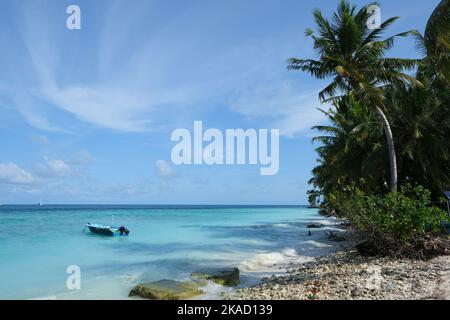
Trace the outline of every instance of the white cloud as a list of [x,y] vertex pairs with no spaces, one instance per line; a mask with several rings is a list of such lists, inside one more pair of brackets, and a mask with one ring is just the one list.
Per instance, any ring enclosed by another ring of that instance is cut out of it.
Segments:
[[68,133],[70,132],[58,126],[51,123],[44,115],[40,114],[34,108],[29,106],[21,102],[16,102],[17,109],[22,115],[25,119],[27,123],[31,126],[40,130],[59,133]]
[[280,135],[290,138],[297,136],[299,134],[304,134],[308,136],[307,132],[314,126],[322,124],[326,120],[322,113],[318,110],[315,105],[304,105],[299,112],[295,112],[277,121],[273,122],[272,127],[280,129]]
[[299,94],[292,84],[286,81],[279,84],[273,83],[256,86],[241,92],[233,99],[230,102],[230,108],[236,112],[248,116],[266,118],[271,128],[280,128],[280,134],[287,137],[292,137],[298,134],[302,133],[314,126],[324,122],[325,118],[321,112],[316,108],[321,106],[318,97],[317,91],[313,90],[306,94]]
[[174,172],[170,164],[163,160],[158,160],[157,162],[156,160],[155,166],[157,175],[161,178],[168,178],[174,176]]
[[32,174],[19,167],[19,166],[13,163],[8,163],[6,164],[0,164],[0,183],[17,184],[29,184],[34,183],[35,179]]
[[141,94],[110,88],[72,87],[61,89],[52,86],[44,90],[44,97],[58,107],[76,116],[79,120],[100,126],[101,127],[123,131],[134,132],[145,131],[148,127],[149,121],[143,119],[149,110],[144,99]]
[[39,174],[46,177],[66,177],[72,174],[73,172],[71,168],[69,166],[64,160],[58,159],[49,159],[45,157],[44,159],[46,163],[42,164],[38,164],[36,167]]
[[51,125],[48,120],[44,117],[40,115],[31,113],[31,112],[22,110],[21,108],[21,112],[24,116],[27,122],[32,126],[38,129],[39,129],[52,132],[62,132],[65,130],[62,130],[56,126]]
[[[57,22],[50,15],[48,11],[35,4],[23,4],[18,24],[22,42],[14,48],[14,54],[20,58],[11,69],[17,77],[15,97],[24,97],[30,101],[17,100],[13,103],[31,126],[47,131],[79,133],[80,122],[104,128],[127,132],[141,132],[171,125],[176,116],[196,110],[201,117],[204,108],[215,108],[228,98],[231,92],[253,85],[256,80],[267,79],[271,82],[252,92],[241,92],[241,96],[232,101],[232,109],[244,115],[255,116],[270,116],[277,120],[295,113],[298,120],[298,112],[288,108],[297,105],[301,96],[288,85],[278,85],[286,76],[285,59],[298,50],[301,45],[292,43],[288,33],[261,34],[251,39],[236,37],[227,38],[228,32],[219,21],[226,23],[228,16],[221,10],[209,10],[206,19],[202,12],[205,8],[199,4],[189,5],[190,10],[179,10],[161,25],[156,21],[154,27],[142,33],[142,25],[148,22],[148,13],[153,4],[141,3],[131,7],[118,2],[112,2],[105,10],[98,33],[92,33],[92,47],[81,46],[68,53],[66,45],[66,30],[54,27]],[[134,22],[117,24],[117,17],[126,22]],[[36,16],[41,23],[35,25]],[[135,35],[135,39],[130,39],[129,34]],[[285,132],[297,132],[292,128]],[[22,55],[24,46],[27,55]],[[217,23],[211,25],[211,18]],[[235,15],[229,10],[230,17]]]
[[300,95],[294,92],[292,87],[288,82],[283,82],[279,84],[275,83],[268,83],[256,85],[239,92],[237,96],[230,100],[230,108],[234,111],[244,115],[257,116],[272,116],[282,114],[287,114],[296,109],[303,99],[310,97],[307,95]]

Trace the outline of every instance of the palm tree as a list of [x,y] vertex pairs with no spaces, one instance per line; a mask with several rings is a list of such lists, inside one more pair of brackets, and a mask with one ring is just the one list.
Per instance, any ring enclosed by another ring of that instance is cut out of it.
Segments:
[[392,124],[398,148],[397,153],[399,160],[399,180],[419,184],[427,187],[432,193],[434,200],[438,199],[450,184],[450,143],[447,139],[450,135],[450,89],[434,91],[430,82],[422,80],[425,88],[418,88],[403,90],[394,89],[387,92],[386,104],[392,112]]
[[421,61],[418,72],[418,78],[433,78],[448,84],[450,77],[450,0],[442,0],[435,9],[429,19],[426,26],[425,31],[423,36],[416,31],[415,35],[417,39],[418,47],[425,56]]
[[424,87],[416,88],[392,88],[388,91],[386,104],[393,110],[394,130],[397,140],[401,145],[399,166],[402,179],[406,181],[410,180],[426,186],[431,190],[435,199],[441,196],[443,191],[450,187],[450,143],[447,139],[450,135],[450,0],[442,0],[435,9],[428,20],[423,36],[417,32],[415,34],[419,48],[424,56],[420,61],[416,77],[421,81]]
[[289,59],[288,69],[305,71],[319,79],[333,77],[333,81],[319,93],[319,97],[322,102],[338,97],[339,93],[351,96],[364,103],[373,111],[377,113],[383,125],[388,145],[391,181],[390,182],[390,191],[396,191],[398,182],[397,173],[397,163],[393,136],[388,117],[386,116],[384,87],[394,85],[399,87],[420,85],[419,81],[403,72],[415,68],[417,60],[411,59],[389,58],[385,56],[387,50],[393,47],[395,37],[403,37],[416,31],[410,31],[401,33],[385,39],[380,39],[384,31],[399,18],[396,17],[391,18],[382,23],[378,29],[370,30],[367,24],[370,17],[368,10],[369,4],[356,12],[356,6],[350,5],[348,1],[342,0],[337,10],[333,15],[331,21],[325,19],[320,10],[315,10],[313,14],[318,31],[317,36],[312,29],[307,29],[305,34],[314,40],[314,48],[318,56],[318,60],[293,58]]
[[319,165],[313,169],[313,178],[309,181],[314,187],[316,192],[325,199],[333,192],[359,181],[362,176],[369,180],[362,186],[366,192],[383,192],[383,176],[386,170],[379,170],[388,163],[382,155],[388,150],[378,142],[383,135],[383,129],[376,117],[364,104],[356,101],[351,96],[333,100],[333,107],[326,111],[322,111],[329,121],[328,125],[316,126],[312,128],[318,131],[322,134],[313,138],[313,142],[321,143],[316,149],[319,156]]

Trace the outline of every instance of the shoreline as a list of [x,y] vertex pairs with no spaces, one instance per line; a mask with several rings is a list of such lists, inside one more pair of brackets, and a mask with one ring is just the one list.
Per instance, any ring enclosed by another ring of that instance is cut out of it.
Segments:
[[362,240],[353,231],[346,231],[344,236],[348,238],[341,246],[337,245],[335,252],[316,258],[312,261],[294,265],[280,275],[275,275],[261,280],[259,284],[237,289],[223,299],[252,300],[418,300],[427,299],[450,300],[450,255],[436,257],[429,260],[415,260],[402,258],[382,257],[363,257],[356,250],[355,245]]
[[[274,250],[260,250],[254,251],[242,260],[220,266],[212,266],[212,269],[221,269],[238,268],[240,275],[240,283],[236,287],[217,284],[210,280],[207,280],[206,285],[199,287],[204,293],[186,300],[225,300],[241,290],[257,285],[269,277],[275,275],[280,276],[288,272],[294,266],[301,265],[312,262],[317,258],[334,252],[342,248],[345,242],[333,240],[329,239],[328,235],[330,231],[337,235],[342,235],[345,231],[341,220],[331,217],[324,217],[318,214],[317,217],[306,221],[304,225],[314,225],[319,227],[306,228],[304,231],[306,235],[308,231],[312,232],[301,245],[292,245],[292,243]],[[186,282],[195,281],[194,277],[186,275],[185,277],[177,278],[159,279],[164,280]],[[283,223],[275,223],[274,225],[283,229],[293,227]],[[128,297],[125,299],[142,299],[142,297]],[[140,284],[137,281],[135,285]]]

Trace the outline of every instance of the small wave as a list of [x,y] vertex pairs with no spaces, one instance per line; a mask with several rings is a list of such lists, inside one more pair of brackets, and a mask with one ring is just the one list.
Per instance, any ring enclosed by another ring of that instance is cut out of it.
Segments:
[[330,248],[335,246],[330,244],[325,243],[312,240],[307,240],[309,241],[304,242],[318,248]]
[[299,257],[296,250],[291,248],[286,248],[281,251],[281,253],[287,257]]
[[337,226],[335,225],[339,223],[339,220],[335,217],[329,217],[331,218],[324,219],[314,220],[314,222],[320,224],[324,226]]
[[276,267],[282,267],[287,265],[293,262],[304,262],[309,259],[307,257],[298,255],[296,250],[292,248],[286,248],[278,252],[271,252],[259,253],[253,256],[251,259],[243,261],[241,264],[241,268],[245,271],[269,271],[266,269],[270,269]]
[[47,296],[32,298],[28,300],[55,300],[57,299],[56,296],[52,295],[53,296]]
[[273,225],[274,227],[283,228],[289,228],[290,226],[289,224],[283,223],[278,223]]
[[231,287],[227,287],[211,282],[213,281],[208,281],[207,285],[203,287],[199,288],[204,292],[200,297],[197,298],[202,300],[221,299],[223,295],[227,293],[231,293],[234,289]]

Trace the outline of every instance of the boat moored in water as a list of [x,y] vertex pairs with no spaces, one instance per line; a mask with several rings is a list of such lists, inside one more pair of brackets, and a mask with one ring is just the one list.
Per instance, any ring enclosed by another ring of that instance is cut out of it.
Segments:
[[123,226],[117,227],[109,226],[98,224],[87,223],[85,228],[88,228],[90,232],[97,234],[108,236],[128,236],[129,234],[129,230]]

